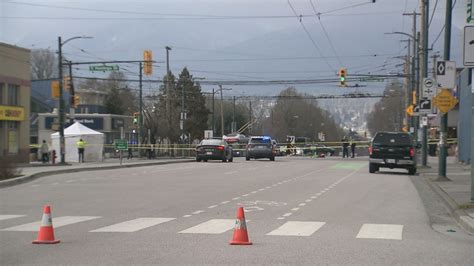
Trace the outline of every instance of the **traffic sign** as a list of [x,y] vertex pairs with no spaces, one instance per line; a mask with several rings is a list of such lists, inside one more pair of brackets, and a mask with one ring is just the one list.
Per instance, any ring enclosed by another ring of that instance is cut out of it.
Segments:
[[446,113],[450,111],[458,102],[458,100],[454,97],[449,89],[443,89],[438,95],[433,98],[433,104],[438,107],[438,108],[441,112]]
[[436,67],[436,73],[437,87],[449,89],[453,89],[455,86],[455,80],[456,66],[455,61],[438,61]]
[[407,110],[405,110],[408,115],[413,116],[418,116],[419,114],[419,107],[414,105],[410,105],[405,109]]
[[116,150],[128,150],[128,144],[127,140],[123,139],[115,139],[114,141],[114,145]]
[[117,71],[119,70],[119,66],[117,65],[97,65],[95,66],[89,66],[89,70],[92,71],[104,71],[102,72],[109,71]]
[[463,60],[464,66],[474,66],[474,26],[465,26],[464,29],[464,34],[463,55]]
[[424,114],[426,114],[431,113],[432,107],[431,100],[429,99],[420,99],[419,106],[419,113]]
[[422,94],[421,96],[425,98],[431,98],[435,96],[437,88],[434,86],[436,81],[430,78],[424,78],[423,83]]

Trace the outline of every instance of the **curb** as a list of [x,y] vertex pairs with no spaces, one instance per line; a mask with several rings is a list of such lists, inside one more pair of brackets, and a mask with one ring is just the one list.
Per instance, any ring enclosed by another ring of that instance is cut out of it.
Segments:
[[168,161],[158,162],[154,162],[140,163],[124,165],[97,166],[80,168],[64,169],[58,170],[54,170],[43,172],[36,173],[11,179],[0,181],[0,188],[3,188],[25,183],[32,181],[41,177],[59,174],[68,173],[72,173],[85,171],[96,170],[107,170],[121,168],[128,168],[145,166],[170,164],[181,163],[195,162],[195,159],[182,159],[180,160]]
[[469,235],[474,235],[474,219],[469,216],[465,211],[459,208],[457,203],[440,187],[427,177],[423,174],[423,179],[436,194],[441,198],[450,214],[456,221],[460,227],[466,231]]

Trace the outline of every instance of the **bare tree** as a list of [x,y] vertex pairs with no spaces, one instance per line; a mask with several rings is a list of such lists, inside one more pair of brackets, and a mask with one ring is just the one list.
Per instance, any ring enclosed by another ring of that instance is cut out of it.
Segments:
[[47,49],[39,49],[35,50],[32,50],[30,58],[31,62],[31,79],[46,79],[55,78],[57,75],[57,58],[55,54],[51,50]]

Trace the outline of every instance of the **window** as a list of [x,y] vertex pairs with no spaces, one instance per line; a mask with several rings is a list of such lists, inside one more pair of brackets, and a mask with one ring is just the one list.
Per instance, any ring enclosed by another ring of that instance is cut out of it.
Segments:
[[19,125],[19,122],[15,121],[8,121],[8,129],[7,127],[8,135],[8,153],[11,154],[18,154],[19,148],[19,139],[18,135],[19,135],[18,129]]
[[3,94],[4,88],[3,90],[4,86],[4,83],[1,83],[0,81],[0,105],[4,104],[3,103],[3,98],[4,98]]
[[7,105],[11,105],[15,106],[19,104],[19,86],[17,85],[9,84],[8,87],[8,94],[7,92],[8,101]]

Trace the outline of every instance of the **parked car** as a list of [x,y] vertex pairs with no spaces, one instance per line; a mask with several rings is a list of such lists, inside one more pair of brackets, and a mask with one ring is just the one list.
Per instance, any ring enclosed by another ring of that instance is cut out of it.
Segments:
[[267,136],[252,136],[249,141],[246,151],[246,158],[247,162],[251,158],[257,159],[260,158],[268,158],[272,161],[276,160],[275,159],[275,146],[273,142],[272,141],[271,137]]
[[224,140],[220,139],[206,139],[201,141],[201,143],[197,145],[196,150],[196,161],[198,162],[202,161],[206,162],[209,160],[221,160],[224,162],[233,162],[233,154],[232,149]]
[[415,158],[416,150],[414,149],[418,149],[422,146],[420,145],[415,146],[414,142],[410,134],[402,132],[377,132],[371,142],[369,149],[369,172],[374,173],[382,167],[393,169],[396,168],[402,168],[407,169],[410,175],[414,175],[416,172],[416,162]]
[[311,144],[310,148],[312,155],[322,156],[320,155],[329,156],[333,156],[335,152],[335,149],[331,147],[329,147],[323,144]]

